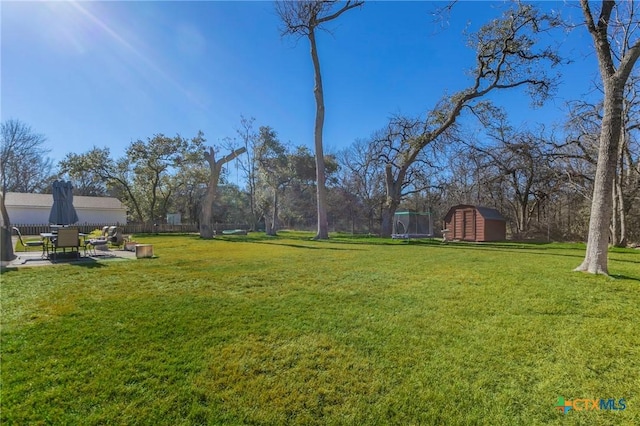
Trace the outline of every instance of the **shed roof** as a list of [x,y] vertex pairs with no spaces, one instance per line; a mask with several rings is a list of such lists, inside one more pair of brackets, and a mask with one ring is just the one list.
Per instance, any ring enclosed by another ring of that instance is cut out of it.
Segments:
[[[50,208],[53,204],[53,198],[52,194],[42,194],[26,193],[6,192],[5,205],[8,207],[43,207]],[[117,198],[111,197],[73,196],[73,204],[75,208],[80,209],[122,210],[126,210],[126,207]]]
[[506,218],[496,209],[487,207],[483,207],[477,206],[476,209],[485,219],[492,220],[501,220],[506,221]]
[[453,213],[457,210],[463,208],[472,208],[476,210],[484,219],[489,220],[497,220],[506,221],[506,219],[497,209],[486,207],[470,205],[461,204],[451,207],[445,216],[445,221],[448,221]]

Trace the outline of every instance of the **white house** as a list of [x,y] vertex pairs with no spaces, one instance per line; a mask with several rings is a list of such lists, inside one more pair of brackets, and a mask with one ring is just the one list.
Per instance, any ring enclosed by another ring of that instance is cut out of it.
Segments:
[[[39,194],[6,192],[5,204],[11,224],[30,225],[44,225],[49,224],[49,216],[53,202],[53,196],[49,194]],[[127,224],[127,209],[118,199],[110,197],[73,196],[73,203],[79,219],[77,224]]]

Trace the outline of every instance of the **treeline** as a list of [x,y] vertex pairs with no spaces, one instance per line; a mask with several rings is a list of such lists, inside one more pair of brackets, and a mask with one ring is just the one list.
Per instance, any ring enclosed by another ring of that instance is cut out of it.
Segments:
[[[398,166],[420,129],[418,119],[395,117],[368,138],[356,141],[343,150],[326,156],[329,226],[335,231],[389,235],[391,231],[387,220],[398,208],[432,212],[437,227],[449,208],[457,204],[473,204],[498,208],[509,220],[508,229],[512,238],[584,241],[587,235],[593,179],[597,157],[600,106],[577,102],[571,105],[570,118],[561,129],[549,131],[544,128],[518,129],[510,125],[504,112],[495,109],[472,128],[459,127],[428,146],[405,171],[399,184],[401,201],[393,206],[389,186],[398,175]],[[83,153],[70,153],[57,165],[51,164],[43,147],[44,138],[19,121],[11,120],[2,124],[3,192],[49,192],[52,180],[63,178],[72,181],[75,195],[118,197],[128,208],[130,222],[166,224],[167,214],[181,213],[183,223],[197,223],[210,173],[204,158],[206,139],[201,133],[190,139],[160,135],[131,143],[122,157],[114,159],[108,148],[93,148]],[[213,209],[213,223],[246,223],[250,228],[274,234],[281,228],[314,230],[316,220],[315,161],[309,148],[280,142],[276,130],[268,126],[258,126],[253,119],[241,117],[235,137],[229,139],[216,151],[229,152],[242,146],[247,151],[223,168]],[[622,245],[640,241],[640,149],[636,103],[629,102],[624,138],[621,146],[614,191],[614,212],[611,223],[611,243]],[[628,96],[634,94],[636,79],[629,85]],[[31,164],[40,165],[28,173]],[[31,143],[16,144],[22,139]]]
[[[569,120],[557,129],[547,131],[544,126],[521,129],[510,125],[504,112],[497,110],[480,120],[479,129],[455,129],[444,138],[430,145],[407,170],[400,184],[401,197],[397,207],[432,212],[436,218],[443,218],[450,207],[457,204],[471,204],[498,208],[508,219],[508,232],[512,238],[565,241],[585,241],[588,233],[589,218],[598,148],[601,106],[577,102],[570,105]],[[385,228],[385,209],[392,204],[389,195],[393,178],[399,174],[399,165],[411,146],[419,121],[395,116],[387,126],[368,139],[357,142],[339,155],[339,184],[332,187],[333,194],[340,194],[344,208],[339,216],[333,216],[341,229],[387,234],[391,231]],[[637,103],[629,101],[613,190],[614,200],[610,240],[612,244],[621,246],[640,241],[640,144],[637,137],[638,117]],[[628,97],[633,96],[638,80],[628,86]]]
[[[467,35],[467,43],[476,53],[466,88],[444,96],[419,116],[396,116],[366,137],[335,153],[324,155],[322,136],[324,105],[321,84],[317,84],[314,153],[306,147],[280,141],[276,129],[242,117],[236,134],[218,147],[208,147],[202,132],[190,139],[160,134],[130,143],[123,156],[114,159],[108,148],[95,147],[84,153],[71,153],[57,165],[52,164],[42,147],[43,137],[15,119],[2,124],[1,195],[8,191],[45,192],[56,177],[73,181],[77,195],[112,195],[127,204],[131,222],[163,223],[168,213],[180,213],[184,222],[199,223],[202,237],[209,237],[212,223],[243,223],[274,235],[280,227],[312,229],[317,222],[319,239],[327,221],[331,230],[390,235],[395,211],[406,208],[431,212],[435,218],[442,218],[451,205],[463,203],[495,207],[509,219],[510,236],[521,239],[589,240],[585,263],[578,269],[606,273],[606,244],[622,245],[640,241],[640,147],[638,140],[638,75],[632,71],[640,54],[636,7],[630,2],[601,1],[598,7],[586,1],[580,3],[585,28],[592,37],[601,78],[594,90],[603,94],[601,103],[573,102],[565,122],[520,128],[511,125],[507,113],[494,105],[490,97],[499,92],[521,90],[536,106],[553,97],[564,62],[547,36],[555,31],[579,28],[552,10],[548,13],[530,4],[509,1],[502,14]],[[281,3],[276,9],[288,33],[308,36],[314,65],[318,63],[314,34],[316,27],[363,2],[328,2]],[[437,13],[445,19],[455,1]],[[316,84],[321,82],[319,67],[315,67]]]

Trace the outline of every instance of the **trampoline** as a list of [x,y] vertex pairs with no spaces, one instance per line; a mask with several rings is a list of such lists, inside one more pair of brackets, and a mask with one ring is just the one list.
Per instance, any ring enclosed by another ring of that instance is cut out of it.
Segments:
[[429,212],[399,211],[394,214],[393,225],[392,238],[397,239],[425,238],[434,236],[433,229],[433,221]]

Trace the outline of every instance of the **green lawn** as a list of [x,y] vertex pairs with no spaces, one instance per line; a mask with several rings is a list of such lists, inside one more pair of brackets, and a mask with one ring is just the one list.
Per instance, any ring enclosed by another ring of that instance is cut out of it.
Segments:
[[[282,237],[232,236],[205,242],[194,236],[136,236],[137,241],[153,244],[157,258],[23,269],[2,273],[1,424],[8,424],[166,424],[433,425],[640,424],[640,253],[636,250],[615,250],[610,253],[610,270],[616,279],[571,272],[583,258],[584,246],[561,244],[446,244],[335,236],[330,242],[309,241],[310,234],[282,233]],[[558,412],[554,406],[559,399],[623,399],[627,409]]]

